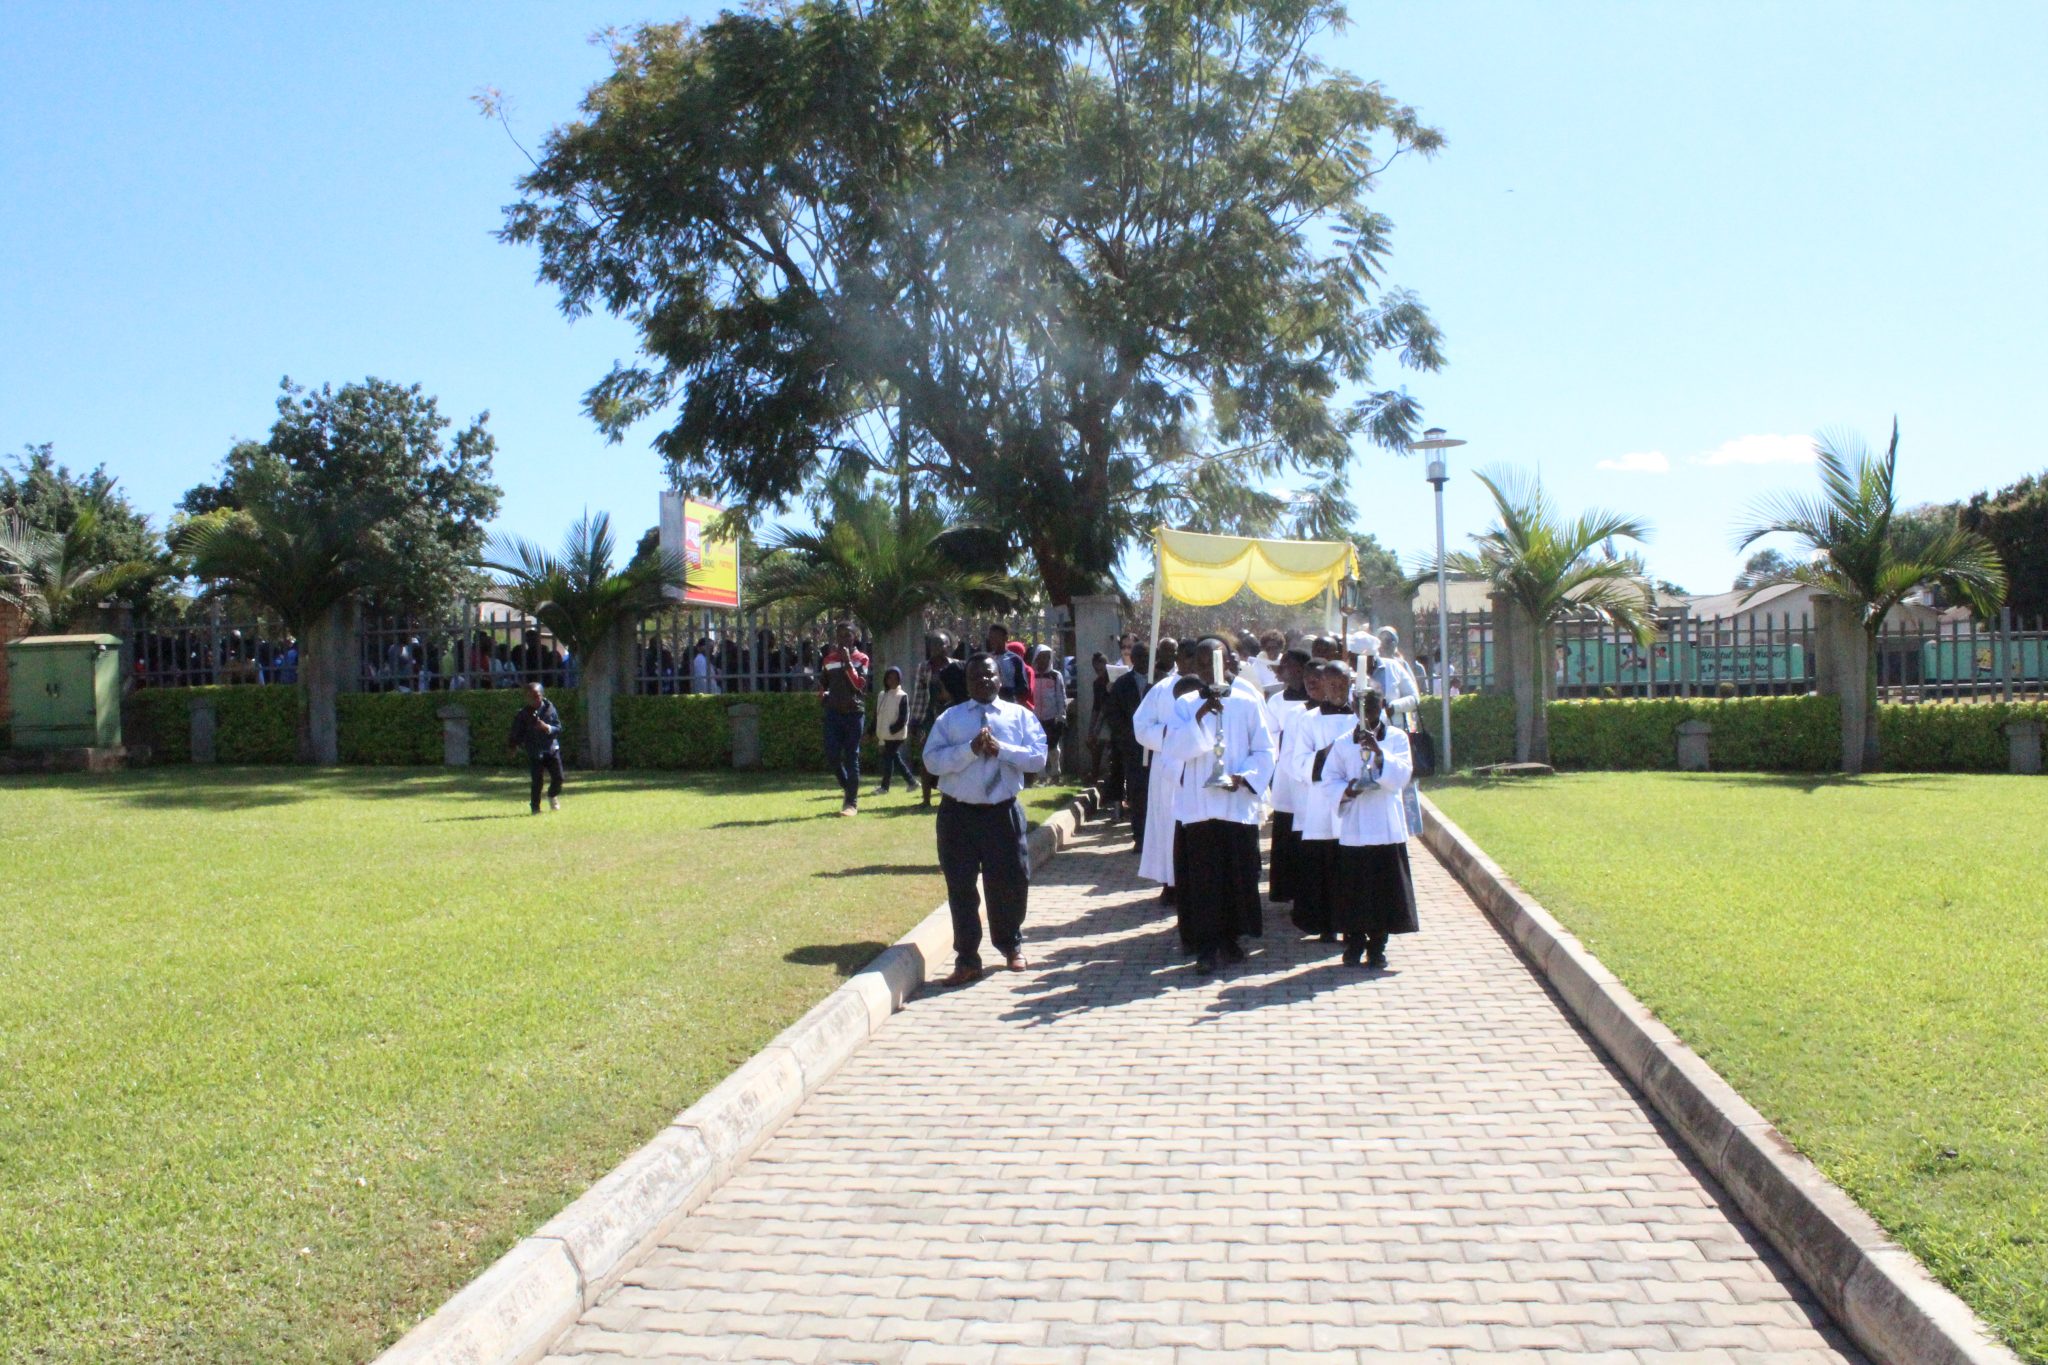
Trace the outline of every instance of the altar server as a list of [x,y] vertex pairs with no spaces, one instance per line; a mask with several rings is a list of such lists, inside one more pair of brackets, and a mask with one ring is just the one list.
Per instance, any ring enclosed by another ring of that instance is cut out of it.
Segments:
[[1311,704],[1290,726],[1285,760],[1297,794],[1294,824],[1298,845],[1293,872],[1294,894],[1291,918],[1296,928],[1325,942],[1336,942],[1333,905],[1336,870],[1336,793],[1320,782],[1329,756],[1356,724],[1350,705],[1352,674],[1346,665],[1331,659],[1311,668],[1305,678]]
[[1291,649],[1282,654],[1274,670],[1281,690],[1266,701],[1268,720],[1275,737],[1276,767],[1271,792],[1272,819],[1268,875],[1268,900],[1286,903],[1294,899],[1295,869],[1300,855],[1299,838],[1295,825],[1299,786],[1287,764],[1289,726],[1315,708],[1304,685],[1304,671],[1311,661],[1307,650]]
[[[1179,648],[1171,639],[1161,639],[1159,650],[1161,665],[1171,658],[1177,666],[1167,669],[1145,694],[1133,717],[1133,735],[1149,755],[1144,833],[1138,875],[1161,885],[1161,902],[1171,904],[1175,895],[1175,819],[1173,794],[1178,785],[1179,766],[1162,758],[1160,751],[1165,742],[1176,690],[1184,675],[1178,670]],[[1193,642],[1187,645],[1192,658]]]
[[1185,874],[1178,887],[1177,913],[1183,948],[1196,958],[1198,970],[1213,974],[1223,961],[1244,960],[1240,936],[1261,934],[1259,829],[1263,799],[1272,781],[1274,755],[1264,707],[1235,689],[1227,675],[1225,642],[1210,636],[1199,643],[1197,690],[1176,700],[1160,758],[1181,765],[1174,807],[1182,825]]
[[1333,919],[1344,940],[1344,963],[1385,969],[1388,936],[1416,932],[1419,927],[1407,851],[1408,828],[1401,797],[1413,778],[1408,736],[1397,726],[1388,724],[1383,696],[1370,687],[1362,695],[1362,714],[1353,733],[1333,746],[1320,781],[1337,799],[1338,833]]

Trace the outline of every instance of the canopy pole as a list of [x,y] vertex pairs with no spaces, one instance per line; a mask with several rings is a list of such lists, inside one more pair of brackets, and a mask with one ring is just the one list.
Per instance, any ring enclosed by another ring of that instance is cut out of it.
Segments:
[[1147,672],[1141,678],[1140,695],[1148,688],[1157,671],[1157,655],[1161,625],[1163,565],[1158,538],[1155,531],[1155,570],[1153,583],[1151,625],[1147,649]]

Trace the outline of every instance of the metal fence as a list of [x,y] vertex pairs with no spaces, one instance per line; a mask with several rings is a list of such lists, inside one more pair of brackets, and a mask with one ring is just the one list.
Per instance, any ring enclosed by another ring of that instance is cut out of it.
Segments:
[[[411,692],[522,687],[533,680],[550,687],[577,686],[583,663],[534,620],[498,603],[463,604],[438,619],[364,617],[358,630],[356,689],[377,692]],[[786,608],[746,610],[675,609],[641,622],[625,672],[628,689],[643,694],[809,691],[818,686],[818,663],[832,633],[830,620]],[[298,682],[298,645],[276,620],[233,616],[216,606],[172,623],[135,622],[123,630],[134,683],[147,687]],[[932,616],[923,624],[978,646],[988,621]],[[1060,622],[1049,613],[1024,622],[1006,621],[1026,642],[1057,641]],[[862,647],[874,654],[874,643],[863,638]]]
[[[1647,646],[1590,615],[1556,626],[1549,666],[1555,695],[1564,698],[1799,694],[1815,690],[1817,651],[1812,618],[1762,614],[1708,619],[1677,612],[1660,619],[1657,637]],[[2048,617],[2022,621],[2008,614],[1995,622],[1964,619],[1894,623],[1879,636],[1876,659],[1880,697],[1895,702],[2019,700],[2048,697]],[[1460,692],[1496,686],[1492,613],[1449,614],[1449,675]],[[1415,650],[1438,676],[1436,616],[1428,612],[1418,615]]]

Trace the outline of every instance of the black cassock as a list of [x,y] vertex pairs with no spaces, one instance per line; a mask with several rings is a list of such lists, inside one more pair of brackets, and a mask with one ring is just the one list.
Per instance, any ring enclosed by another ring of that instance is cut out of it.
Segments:
[[1332,915],[1333,926],[1348,942],[1379,935],[1392,935],[1418,932],[1419,923],[1406,844],[1381,844],[1357,846],[1335,845]]
[[1240,936],[1260,936],[1264,928],[1259,884],[1260,864],[1257,826],[1217,819],[1179,825],[1181,864],[1178,873],[1176,913],[1183,947],[1191,955],[1215,949]]

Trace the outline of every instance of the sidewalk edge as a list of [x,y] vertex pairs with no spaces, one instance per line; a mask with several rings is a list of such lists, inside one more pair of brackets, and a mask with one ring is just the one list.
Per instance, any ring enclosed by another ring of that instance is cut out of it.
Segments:
[[[377,1358],[374,1365],[528,1365],[539,1359],[618,1276],[709,1195],[923,985],[932,966],[951,958],[951,917],[944,903],[840,986],[554,1217],[522,1239]],[[1072,841],[1094,802],[1086,788],[1029,834],[1032,872]]]
[[1648,1010],[1606,967],[1425,796],[1423,841],[1629,1079],[1649,1100],[1856,1344],[1878,1365],[2020,1365],[2018,1360],[1962,1300],[1940,1284],[1704,1061]]

